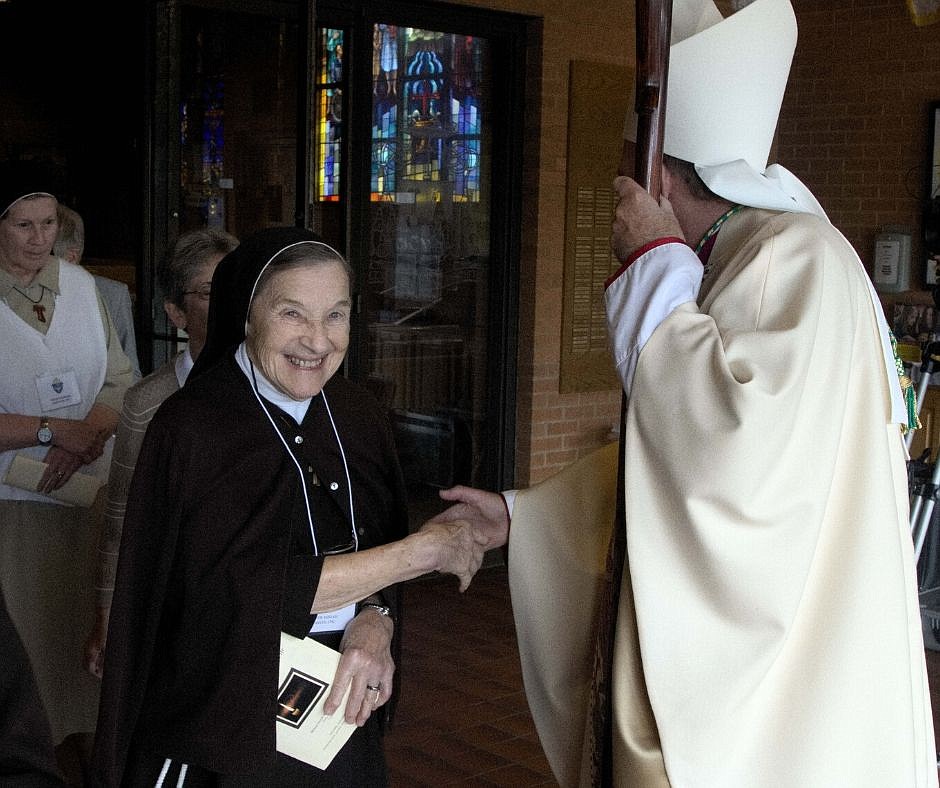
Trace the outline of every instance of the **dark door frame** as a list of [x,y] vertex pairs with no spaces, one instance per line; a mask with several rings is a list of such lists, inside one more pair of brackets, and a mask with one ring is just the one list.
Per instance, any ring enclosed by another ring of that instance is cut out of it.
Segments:
[[137,290],[141,311],[137,341],[142,369],[148,370],[154,367],[154,343],[171,338],[154,330],[154,316],[162,313],[162,304],[157,304],[156,267],[180,232],[179,215],[175,208],[179,203],[180,195],[179,175],[180,169],[179,116],[182,15],[183,8],[189,7],[254,14],[294,21],[300,20],[304,13],[303,0],[245,0],[235,3],[230,0],[155,0],[149,4],[146,23],[145,89],[152,100],[145,102],[144,131],[141,144],[142,228],[140,273]]

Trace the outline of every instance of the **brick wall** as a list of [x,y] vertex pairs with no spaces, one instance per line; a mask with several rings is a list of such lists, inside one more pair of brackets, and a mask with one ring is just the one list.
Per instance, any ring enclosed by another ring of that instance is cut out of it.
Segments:
[[[627,65],[634,58],[635,40],[632,4],[607,2],[587,3],[547,2],[529,5],[525,12],[543,16],[542,98],[538,178],[538,217],[534,275],[521,281],[535,283],[533,311],[523,318],[522,327],[531,331],[531,363],[520,371],[519,391],[530,391],[530,402],[521,396],[518,418],[517,483],[532,483],[546,477],[604,443],[611,428],[619,419],[620,391],[560,395],[559,388],[566,183],[568,84],[570,60],[584,58]],[[520,345],[527,334],[520,331]]]
[[940,99],[940,25],[916,28],[903,0],[792,0],[799,24],[799,41],[779,124],[778,160],[807,183],[871,271],[874,236],[884,224],[901,224],[913,231],[912,287],[920,290],[925,285],[920,215],[927,177],[928,103]]

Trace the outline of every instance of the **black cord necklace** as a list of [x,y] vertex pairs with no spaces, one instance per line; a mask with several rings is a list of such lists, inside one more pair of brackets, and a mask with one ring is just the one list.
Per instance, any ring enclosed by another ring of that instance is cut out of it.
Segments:
[[39,304],[43,299],[45,292],[45,288],[40,285],[40,295],[38,299],[34,299],[26,292],[22,290],[17,286],[14,286],[13,289],[24,297],[33,304]]
[[32,305],[32,310],[35,314],[38,322],[43,324],[47,323],[46,310],[46,306],[42,304],[46,288],[40,285],[40,295],[38,299],[33,299],[30,295],[14,285],[13,289],[28,300]]

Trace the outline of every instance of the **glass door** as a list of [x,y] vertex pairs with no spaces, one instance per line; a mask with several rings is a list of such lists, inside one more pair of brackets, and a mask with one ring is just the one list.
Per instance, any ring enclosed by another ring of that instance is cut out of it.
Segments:
[[368,5],[358,22],[344,23],[321,2],[317,6],[317,57],[311,203],[319,226],[337,232],[347,220],[350,259],[357,269],[359,301],[357,334],[349,365],[350,375],[370,387],[390,412],[410,493],[414,523],[442,508],[436,491],[457,483],[493,487],[505,481],[507,424],[515,405],[504,398],[507,379],[514,378],[514,354],[506,341],[514,328],[495,317],[504,313],[516,268],[511,242],[493,216],[507,208],[513,173],[496,166],[509,160],[510,137],[499,134],[507,120],[506,93],[498,84],[512,72],[504,51],[491,40],[500,34],[477,19],[462,28],[460,18],[432,26],[421,14]]
[[488,326],[492,144],[490,51],[485,38],[383,23],[373,24],[370,202],[366,227],[368,243],[362,303],[363,351],[368,380],[390,405],[405,474],[412,487],[413,508],[430,493],[430,503],[437,505],[435,490],[458,483],[470,484],[484,475],[473,465],[483,461],[484,429],[488,409],[486,357]]

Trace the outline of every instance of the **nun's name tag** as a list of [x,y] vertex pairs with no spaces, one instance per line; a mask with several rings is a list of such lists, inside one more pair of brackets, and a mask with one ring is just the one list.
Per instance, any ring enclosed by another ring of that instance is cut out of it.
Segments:
[[82,403],[82,399],[75,369],[66,370],[47,374],[36,377],[36,383],[41,409],[43,413]]

